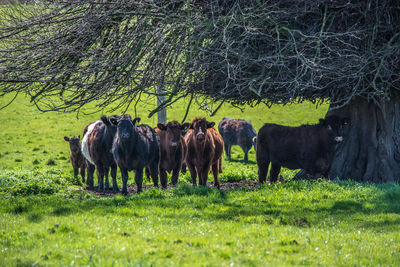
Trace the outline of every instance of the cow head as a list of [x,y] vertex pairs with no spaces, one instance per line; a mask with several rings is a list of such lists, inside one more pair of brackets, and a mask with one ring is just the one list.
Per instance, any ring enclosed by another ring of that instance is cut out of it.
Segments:
[[[111,121],[117,121],[122,117],[118,115],[112,115],[107,117],[103,115],[102,117],[101,115],[101,121],[106,125],[108,133],[109,133],[112,138],[115,136],[117,130],[116,125]],[[129,116],[130,119],[130,117],[129,115],[125,115],[125,116]]]
[[111,124],[115,125],[117,127],[117,131],[116,135],[119,137],[122,142],[126,142],[130,140],[133,136],[133,134],[134,128],[136,123],[140,122],[141,119],[139,118],[138,117],[132,120],[131,116],[129,115],[123,115],[118,118],[114,118],[110,119]]
[[193,120],[189,127],[189,129],[193,129],[196,139],[196,141],[200,143],[204,142],[206,137],[207,129],[212,128],[215,124],[215,122],[206,122],[208,121],[204,118],[198,118]]
[[337,116],[333,115],[329,116],[328,116],[324,119],[319,119],[320,123],[319,124],[327,130],[329,141],[330,141],[337,144],[343,141],[343,127],[344,125],[349,123],[349,119],[347,118],[341,118]]
[[255,152],[256,150],[257,136],[254,136],[252,139],[252,144],[254,148]]
[[69,142],[70,149],[73,154],[74,152],[74,154],[79,152],[81,148],[80,138],[80,134],[78,137],[74,136],[70,138],[66,136],[64,136],[64,140],[68,142]]
[[168,141],[168,145],[172,148],[170,149],[175,149],[178,147],[180,139],[182,135],[182,131],[184,131],[188,128],[189,124],[190,123],[185,123],[181,125],[178,121],[172,121],[165,124],[160,123],[156,126],[162,131],[166,131],[166,136]]

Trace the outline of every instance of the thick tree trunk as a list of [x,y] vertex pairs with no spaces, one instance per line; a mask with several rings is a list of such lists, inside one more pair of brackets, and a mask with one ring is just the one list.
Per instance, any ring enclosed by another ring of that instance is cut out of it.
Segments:
[[345,126],[343,142],[336,147],[336,153],[330,169],[329,178],[352,179],[361,182],[399,182],[400,178],[400,95],[396,94],[391,100],[377,104],[372,101],[368,101],[363,98],[356,98],[345,107],[340,109],[328,111],[327,115],[335,114],[341,116],[350,118],[350,124]]

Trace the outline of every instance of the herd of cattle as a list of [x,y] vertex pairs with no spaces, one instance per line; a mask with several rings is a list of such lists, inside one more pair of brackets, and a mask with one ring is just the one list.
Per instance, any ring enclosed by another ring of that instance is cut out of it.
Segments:
[[326,176],[329,171],[334,154],[335,145],[343,140],[342,134],[344,125],[348,123],[348,119],[335,116],[329,116],[314,125],[304,125],[297,127],[291,127],[274,124],[265,124],[257,133],[252,126],[249,121],[237,119],[223,118],[218,127],[219,134],[214,127],[215,122],[210,122],[203,118],[196,118],[190,123],[181,124],[176,121],[172,121],[165,124],[160,123],[154,128],[144,124],[138,125],[140,118],[133,118],[128,115],[114,115],[107,117],[102,115],[101,120],[90,123],[84,128],[82,142],[79,137],[63,137],[70,145],[70,159],[76,177],[80,171],[83,183],[87,172],[86,183],[90,189],[94,189],[93,175],[96,168],[98,177],[98,187],[100,191],[108,190],[110,186],[109,181],[110,172],[113,184],[112,189],[115,193],[119,190],[116,179],[117,165],[121,171],[123,185],[122,193],[127,194],[128,171],[135,171],[135,180],[138,192],[142,191],[143,172],[152,179],[154,186],[158,187],[159,178],[163,188],[167,187],[168,179],[166,174],[172,172],[171,181],[172,185],[177,184],[179,174],[184,164],[189,169],[194,186],[198,177],[200,185],[206,186],[208,174],[211,170],[214,177],[214,185],[219,188],[218,174],[222,172],[222,156],[224,148],[227,157],[231,158],[231,145],[239,145],[244,151],[244,161],[248,162],[248,152],[253,145],[256,151],[259,179],[260,184],[265,182],[269,166],[271,164],[270,178],[271,182],[275,182],[282,166],[291,169],[303,169],[309,174],[317,177]]

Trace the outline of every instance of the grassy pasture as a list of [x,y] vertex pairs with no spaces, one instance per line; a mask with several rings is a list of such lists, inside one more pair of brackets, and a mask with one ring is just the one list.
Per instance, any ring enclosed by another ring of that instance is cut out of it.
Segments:
[[[400,235],[398,229],[400,222],[400,187],[396,184],[372,185],[341,181],[291,182],[257,187],[251,186],[257,178],[254,149],[249,154],[250,164],[243,164],[243,152],[237,147],[233,147],[233,160],[228,162],[224,156],[222,181],[241,180],[249,181],[249,185],[238,189],[224,190],[190,186],[188,174],[181,176],[179,186],[168,190],[148,189],[141,195],[102,197],[85,190],[78,179],[74,178],[68,158],[69,148],[62,136],[79,135],[86,123],[99,119],[102,112],[76,117],[76,114],[40,113],[23,98],[18,98],[17,102],[0,111],[0,251],[0,266],[82,265],[97,266],[245,266],[329,265],[342,266],[378,265],[395,266],[400,263]],[[304,123],[315,123],[327,112],[326,104],[317,109],[310,102],[299,105],[277,106],[269,109],[264,106],[246,107],[244,113],[225,104],[212,120],[218,123],[223,116],[249,119],[257,130],[266,122],[274,122],[288,125],[298,125]],[[146,118],[147,113],[153,101],[143,102],[138,106],[137,111],[143,122],[152,126],[156,125],[156,118]],[[181,120],[185,111],[187,101],[181,101],[168,110],[168,118]],[[194,106],[187,119],[201,116],[207,117],[207,113]],[[296,171],[283,169],[282,176],[289,181]],[[5,105],[10,98],[0,98],[0,105]],[[118,170],[118,184],[122,183]],[[132,173],[129,181],[133,184]],[[129,113],[134,114],[133,108]]]

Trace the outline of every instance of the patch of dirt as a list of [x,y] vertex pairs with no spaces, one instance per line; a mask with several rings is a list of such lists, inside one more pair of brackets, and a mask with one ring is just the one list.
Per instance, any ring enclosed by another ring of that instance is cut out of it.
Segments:
[[[250,189],[254,189],[259,187],[259,183],[257,181],[247,180],[241,180],[239,181],[235,181],[221,182],[220,180],[220,190],[233,190],[245,187]],[[111,197],[118,194],[121,194],[121,191],[116,193],[113,192],[111,188],[105,192],[99,192],[96,186],[94,190],[85,189],[89,192],[95,193],[97,195],[103,197]],[[128,195],[137,194],[137,189],[136,185],[128,185]],[[143,191],[149,190],[150,189],[155,187],[150,183],[148,184],[143,185]],[[213,188],[214,186],[213,182],[209,182],[208,181],[207,186]],[[171,189],[173,186],[169,183],[167,187],[167,189]],[[158,187],[161,188],[161,186]]]

